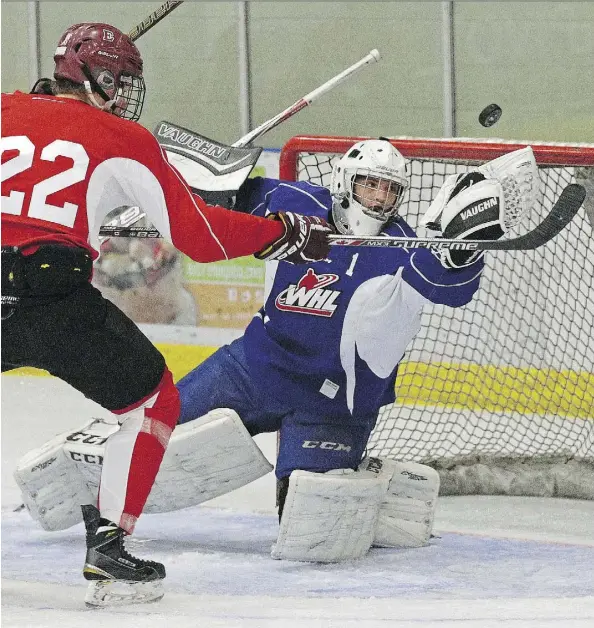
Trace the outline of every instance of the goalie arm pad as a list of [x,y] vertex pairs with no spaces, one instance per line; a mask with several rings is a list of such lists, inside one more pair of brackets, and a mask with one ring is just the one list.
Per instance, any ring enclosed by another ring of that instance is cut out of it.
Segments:
[[438,472],[429,466],[412,462],[401,462],[385,459],[366,457],[358,468],[363,471],[372,472],[388,480],[389,485],[380,507],[378,518],[374,533],[373,546],[380,547],[415,548],[427,545],[432,533],[440,481]]
[[[198,419],[175,427],[144,511],[148,513],[165,512],[193,506],[236,489],[268,473],[272,467],[250,436],[237,414],[233,410],[217,409]],[[97,418],[76,432],[61,434],[42,447],[29,453],[19,461],[15,474],[24,502],[33,518],[49,531],[65,529],[82,521],[80,504],[96,503],[103,461],[104,444],[108,436],[120,428]]]

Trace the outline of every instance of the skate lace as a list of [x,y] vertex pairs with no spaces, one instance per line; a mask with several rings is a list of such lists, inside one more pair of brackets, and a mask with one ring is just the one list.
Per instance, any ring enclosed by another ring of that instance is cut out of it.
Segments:
[[119,543],[121,556],[127,560],[128,560],[142,566],[154,567],[160,565],[156,561],[146,560],[134,556],[127,551],[124,541],[125,533],[122,532],[119,537]]
[[[125,531],[121,528],[114,526],[113,533],[104,535],[108,538],[113,535],[117,537],[118,554],[123,558],[138,566],[157,567],[157,568],[161,565],[155,561],[145,560],[132,555],[126,548],[124,539],[126,535]],[[88,531],[86,535],[87,541],[87,545],[91,547],[95,545],[97,537],[95,531]]]

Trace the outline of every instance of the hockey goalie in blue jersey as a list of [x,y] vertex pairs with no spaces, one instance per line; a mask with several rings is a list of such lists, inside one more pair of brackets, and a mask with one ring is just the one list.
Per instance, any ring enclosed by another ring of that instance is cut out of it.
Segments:
[[[328,260],[301,266],[268,262],[265,303],[238,340],[221,348],[177,383],[182,403],[181,417],[144,512],[161,512],[197,504],[248,483],[273,469],[250,437],[265,432],[279,432],[277,467],[280,530],[271,555],[281,559],[334,562],[363,556],[371,546],[418,547],[429,542],[440,481],[436,471],[419,463],[365,457],[365,450],[381,407],[394,401],[398,366],[408,345],[420,329],[422,310],[436,303],[458,308],[469,302],[478,288],[484,263],[482,252],[413,250],[333,246]],[[263,216],[282,210],[326,218],[341,234],[417,237],[401,213],[409,184],[405,159],[386,139],[360,141],[334,164],[329,189],[308,183],[258,178],[247,180],[238,192],[235,209]],[[537,197],[539,177],[530,147],[488,163],[464,175],[449,175],[423,219],[449,238],[498,239],[528,211]],[[30,509],[47,529],[57,529],[71,516],[67,500],[60,509],[22,491]],[[82,431],[93,434],[110,429],[95,421]],[[39,464],[39,456],[33,456],[27,464]],[[66,442],[66,450],[82,446]]]

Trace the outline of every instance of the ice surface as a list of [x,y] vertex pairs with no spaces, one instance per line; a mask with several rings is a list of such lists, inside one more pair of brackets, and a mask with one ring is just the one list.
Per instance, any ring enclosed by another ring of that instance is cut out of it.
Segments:
[[[11,475],[17,458],[58,432],[78,426],[92,416],[104,416],[106,412],[57,379],[2,376],[2,626],[63,628],[84,626],[171,627],[317,628],[382,627],[448,628],[535,627],[590,628],[594,627],[594,503],[582,501],[499,497],[453,497],[440,499],[436,525],[438,536],[428,547],[415,550],[374,549],[364,559],[340,565],[321,565],[271,560],[269,553],[278,529],[274,510],[274,479],[272,474],[240,490],[201,506],[174,513],[142,516],[129,545],[132,552],[167,564],[166,598],[155,604],[88,611],[82,602],[86,585],[81,575],[84,546],[82,524],[63,532],[45,533],[24,511],[12,512],[21,500]],[[270,460],[274,453],[274,436],[259,437],[257,441]]]

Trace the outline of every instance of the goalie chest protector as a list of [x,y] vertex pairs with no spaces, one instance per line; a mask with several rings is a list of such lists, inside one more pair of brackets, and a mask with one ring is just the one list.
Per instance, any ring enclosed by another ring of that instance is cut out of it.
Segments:
[[[394,384],[397,367],[407,345],[420,329],[420,316],[423,306],[431,302],[457,306],[469,302],[479,285],[482,260],[462,271],[447,271],[429,250],[406,251],[401,249],[332,246],[328,262],[318,262],[305,266],[271,262],[267,268],[265,305],[253,319],[245,332],[244,345],[253,381],[266,383],[266,395],[275,390],[282,391],[283,400],[296,407],[310,407],[312,412],[322,412],[330,416],[341,416],[346,412],[362,415],[375,414],[380,406],[394,401]],[[283,182],[267,179],[254,179],[249,181],[253,213],[263,215],[284,209],[331,220],[332,197],[327,189],[307,182]],[[385,226],[383,233],[394,236],[416,237],[415,231],[400,217]]]

